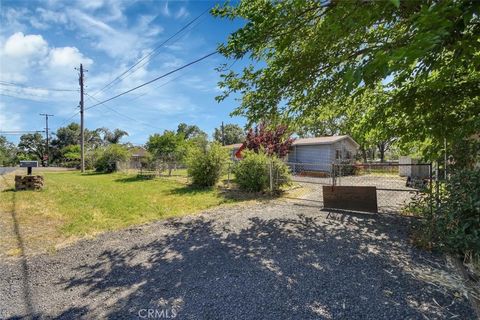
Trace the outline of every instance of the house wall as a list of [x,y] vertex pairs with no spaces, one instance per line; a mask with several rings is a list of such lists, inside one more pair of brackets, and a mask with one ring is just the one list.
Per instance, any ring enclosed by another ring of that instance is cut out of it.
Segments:
[[316,171],[330,171],[331,165],[331,149],[330,145],[297,145],[292,147],[292,148],[288,155],[288,162],[293,163],[302,163],[306,164],[303,169],[309,171],[309,170]]
[[[331,147],[331,162],[340,161],[344,161],[349,160],[354,161],[356,153],[358,152],[358,150],[355,144],[349,139],[344,139],[340,141],[338,141],[330,145]],[[338,156],[341,158],[339,159],[337,158],[337,149],[339,152]]]

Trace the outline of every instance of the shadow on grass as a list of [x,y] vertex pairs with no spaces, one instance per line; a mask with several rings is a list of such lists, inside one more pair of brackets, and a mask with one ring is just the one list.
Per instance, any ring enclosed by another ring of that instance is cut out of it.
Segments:
[[155,176],[148,176],[144,175],[142,176],[138,175],[140,176],[130,176],[116,179],[113,181],[122,183],[139,182],[144,181],[155,180]]
[[238,189],[229,189],[218,187],[201,187],[190,185],[180,187],[170,190],[170,194],[175,195],[187,196],[190,195],[198,195],[207,194],[216,191],[218,191],[221,196],[228,200],[241,201],[257,200],[258,201],[266,201],[278,198],[282,195],[280,194],[271,194],[259,192],[248,192],[242,191]]
[[87,172],[81,173],[81,176],[89,176],[106,175],[112,174],[114,173],[101,172],[93,171],[89,171]]

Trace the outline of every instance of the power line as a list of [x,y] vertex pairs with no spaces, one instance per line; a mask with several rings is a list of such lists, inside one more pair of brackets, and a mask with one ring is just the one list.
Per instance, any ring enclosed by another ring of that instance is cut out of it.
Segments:
[[68,89],[50,88],[34,87],[21,84],[11,83],[13,82],[0,81],[0,85],[9,86],[13,86],[22,88],[26,89],[41,90],[50,91],[69,92],[74,92],[79,90]]
[[3,93],[0,93],[0,96],[3,96],[17,99],[24,100],[39,102],[44,102],[48,100],[41,100],[25,97],[21,97],[7,94]]
[[[118,111],[113,108],[110,107],[104,103],[100,103],[104,106],[111,111],[123,117],[128,119],[139,123],[150,127],[158,130],[162,130],[163,129],[153,126],[152,126],[149,124],[140,120],[133,118]],[[99,102],[100,102],[100,100],[89,94],[85,92],[86,95],[91,98]]]
[[0,135],[20,135],[32,133],[43,133],[46,131],[40,130],[37,130],[33,131],[0,131]]
[[[119,80],[123,80],[124,79],[135,72],[145,64],[141,65],[140,67],[133,71],[128,75],[124,77],[123,76],[131,71],[135,67],[143,61],[148,58],[153,56],[155,52],[156,52],[168,42],[186,29],[206,13],[211,9],[209,7],[199,15],[189,22],[184,26],[167,39],[158,45],[151,51],[140,59],[126,70],[104,86],[98,91],[93,94],[93,97],[100,93],[112,86]],[[145,62],[148,63],[150,59]]]
[[63,122],[57,127],[57,129],[63,126],[64,125],[79,114],[79,111],[76,111],[75,113]]
[[165,77],[169,75],[179,71],[185,68],[201,61],[217,53],[219,51],[214,51],[200,58],[186,64],[182,66],[164,74],[147,82],[128,90],[114,96],[110,98],[93,105],[84,109],[86,110],[90,109],[99,105],[117,98],[131,92],[147,85]]

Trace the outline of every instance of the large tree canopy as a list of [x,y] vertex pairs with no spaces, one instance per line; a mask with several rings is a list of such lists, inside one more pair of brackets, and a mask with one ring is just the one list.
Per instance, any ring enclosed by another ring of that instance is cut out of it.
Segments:
[[[480,40],[479,2],[475,0],[440,1],[334,1],[300,0],[282,1],[251,0],[232,5],[217,6],[212,12],[215,16],[231,19],[240,18],[247,21],[243,27],[230,35],[227,42],[219,46],[219,52],[231,59],[251,58],[251,63],[240,72],[232,70],[222,71],[222,80],[219,85],[225,91],[217,99],[221,101],[233,93],[241,94],[241,102],[233,114],[246,116],[252,124],[268,117],[301,125],[320,113],[325,114],[335,130],[336,121],[349,113],[355,123],[363,123],[362,130],[375,129],[378,136],[397,137],[400,143],[429,140],[434,145],[441,147],[444,138],[451,142],[467,137],[480,130]],[[372,107],[361,105],[362,95],[380,92],[387,97]]]
[[226,145],[240,143],[244,142],[245,138],[245,130],[238,125],[234,124],[227,124],[223,126],[223,131],[221,126],[217,128],[215,128],[213,136],[214,140],[215,140]]

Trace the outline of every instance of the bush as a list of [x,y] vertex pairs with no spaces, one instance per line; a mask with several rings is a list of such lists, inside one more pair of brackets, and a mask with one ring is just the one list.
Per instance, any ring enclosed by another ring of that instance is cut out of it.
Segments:
[[268,156],[262,152],[256,153],[252,151],[244,151],[243,154],[244,158],[237,164],[234,170],[236,181],[240,188],[247,191],[252,191],[256,192],[268,190],[270,187],[270,163],[272,166],[273,188],[277,191],[283,186],[290,183],[290,175],[288,166],[282,161],[275,156]]
[[480,170],[470,170],[464,169],[455,172],[445,186],[440,189],[440,194],[438,197],[438,205],[436,209],[431,210],[431,204],[435,204],[436,199],[431,194],[418,200],[411,206],[410,211],[421,215],[425,217],[420,236],[418,237],[424,244],[427,243],[448,252],[464,256],[467,260],[474,261],[479,261],[480,255]]
[[80,145],[69,145],[61,149],[61,152],[63,160],[62,164],[66,167],[77,168],[81,167],[80,166],[81,158],[81,152]]
[[229,160],[229,155],[227,150],[217,143],[211,143],[205,148],[200,147],[198,146],[189,148],[186,157],[186,161],[188,168],[187,173],[192,179],[192,184],[198,186],[207,187],[214,186],[220,179],[225,170],[227,164]]
[[96,159],[95,164],[95,168],[97,172],[101,172],[110,173],[116,171],[116,163],[119,161],[128,161],[130,154],[126,148],[120,145],[116,144],[111,144],[103,150],[98,153],[100,153]]
[[441,204],[436,219],[436,224],[440,242],[450,252],[458,253],[480,257],[480,170],[461,170],[454,174],[446,185],[446,192],[445,197],[441,200]]

